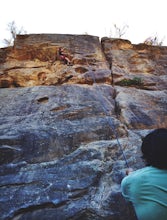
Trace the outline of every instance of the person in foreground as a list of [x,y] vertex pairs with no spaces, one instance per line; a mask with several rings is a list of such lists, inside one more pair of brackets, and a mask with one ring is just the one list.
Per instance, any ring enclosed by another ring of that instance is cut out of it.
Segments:
[[147,166],[143,168],[130,173],[122,180],[121,184],[122,194],[125,198],[127,200],[131,202],[135,210],[138,220],[167,220],[167,129],[163,128],[160,128],[153,131],[147,135],[144,139],[142,143],[141,150]]

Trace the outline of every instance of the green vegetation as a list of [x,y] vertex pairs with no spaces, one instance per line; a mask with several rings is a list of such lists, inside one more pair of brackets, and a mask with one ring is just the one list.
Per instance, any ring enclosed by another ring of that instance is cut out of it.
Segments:
[[124,86],[139,86],[143,85],[142,79],[138,77],[134,77],[133,79],[124,79],[118,82],[117,85]]

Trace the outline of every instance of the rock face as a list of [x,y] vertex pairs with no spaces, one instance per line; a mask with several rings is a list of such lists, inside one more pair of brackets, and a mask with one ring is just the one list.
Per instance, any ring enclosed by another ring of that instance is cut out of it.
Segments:
[[[14,47],[0,49],[0,150],[0,196],[1,220],[24,220],[81,219],[96,220],[107,219],[114,220],[135,219],[133,210],[121,196],[120,183],[124,175],[127,164],[135,169],[141,168],[144,164],[141,158],[140,147],[142,138],[153,129],[160,127],[167,127],[167,47],[157,47],[145,45],[132,45],[129,41],[120,39],[102,38],[100,42],[98,37],[86,35],[63,35],[59,34],[43,35],[23,35],[17,36]],[[63,63],[58,55],[58,47],[63,47],[73,65],[69,67]]]
[[[103,53],[101,49],[101,45],[98,37],[89,36],[61,35],[22,35],[17,37],[14,48],[7,52],[5,62],[1,66],[1,74],[0,83],[1,87],[25,87],[41,85],[59,85],[64,83],[75,84],[77,83],[82,84],[92,84],[94,79],[98,82],[110,83],[111,74],[108,68],[108,64]],[[59,58],[58,53],[59,47],[64,47],[64,51],[69,57],[72,61],[74,67],[63,65],[63,62]]]

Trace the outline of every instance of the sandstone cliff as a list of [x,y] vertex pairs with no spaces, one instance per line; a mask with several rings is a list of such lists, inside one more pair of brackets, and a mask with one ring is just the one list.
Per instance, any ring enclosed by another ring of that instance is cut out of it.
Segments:
[[[120,183],[127,165],[121,149],[123,149],[128,165],[136,169],[142,167],[144,164],[140,157],[140,149],[141,139],[152,129],[160,127],[167,127],[167,47],[150,46],[143,44],[133,45],[128,40],[104,38],[100,41],[98,37],[85,35],[40,34],[42,35],[20,35],[16,38],[14,47],[0,49],[0,128],[0,173],[0,199],[1,214],[0,219],[27,220],[32,219],[36,220],[90,219],[100,220],[105,219],[116,220],[133,219],[132,209],[126,204],[120,193]],[[58,48],[62,46],[72,62],[72,66],[65,65],[58,56]]]

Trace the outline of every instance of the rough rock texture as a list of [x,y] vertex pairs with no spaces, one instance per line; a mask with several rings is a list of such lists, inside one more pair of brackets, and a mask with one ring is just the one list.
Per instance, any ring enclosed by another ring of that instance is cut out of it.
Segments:
[[105,54],[108,61],[112,67],[112,72],[114,80],[114,84],[123,86],[126,85],[131,86],[135,86],[141,89],[150,90],[166,90],[167,86],[167,47],[157,46],[152,46],[145,44],[132,45],[130,41],[118,39],[102,38],[102,45]]
[[[0,49],[0,156],[0,220],[49,220],[82,219],[130,220],[135,219],[132,207],[121,197],[120,183],[124,175],[127,164],[135,169],[144,166],[140,151],[141,139],[153,129],[160,127],[167,127],[167,47],[157,47],[145,45],[133,45],[127,40],[104,38],[100,42],[98,37],[83,35],[65,35],[57,34],[27,35],[17,36],[14,47]],[[74,65],[70,66],[65,65],[60,59],[57,52],[59,47],[63,47]]]
[[[92,84],[94,79],[98,82],[110,83],[111,73],[108,68],[108,64],[103,53],[101,49],[101,45],[98,37],[95,37],[87,35],[83,36],[71,35],[22,35],[17,37],[14,48],[9,51],[9,49],[1,49],[5,54],[6,58],[7,57],[1,65],[0,72],[0,87],[24,87],[42,85],[58,85],[66,83]],[[59,59],[58,55],[58,51],[59,47],[64,47],[64,51],[68,56],[71,60],[74,65],[72,66],[63,65],[63,62]]]

